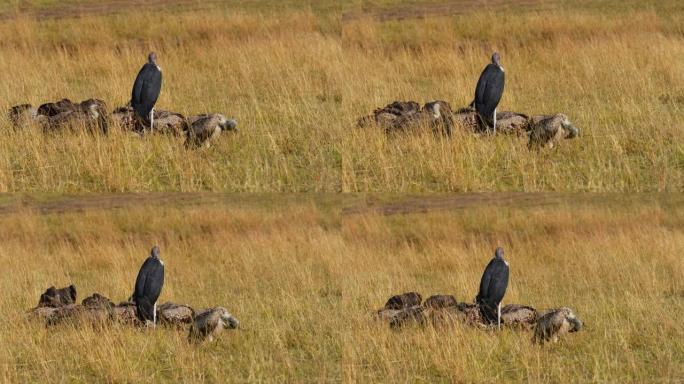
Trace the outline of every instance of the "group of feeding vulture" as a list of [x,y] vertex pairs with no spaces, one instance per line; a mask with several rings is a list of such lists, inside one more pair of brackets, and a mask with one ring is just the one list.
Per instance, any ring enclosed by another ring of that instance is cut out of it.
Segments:
[[372,114],[360,118],[357,122],[358,127],[377,126],[389,134],[396,133],[405,133],[427,128],[433,132],[450,136],[455,129],[461,129],[465,132],[471,132],[477,134],[497,133],[519,136],[528,136],[528,149],[552,148],[564,139],[571,139],[579,136],[579,130],[568,120],[567,116],[561,113],[549,115],[538,115],[530,117],[520,113],[505,111],[496,113],[496,131],[487,128],[477,111],[471,106],[452,111],[450,105],[445,101],[434,101],[426,103],[422,107],[416,101],[396,101],[381,108],[374,110]]
[[156,327],[156,323],[182,330],[189,328],[188,341],[196,343],[210,341],[225,329],[237,329],[240,322],[223,307],[215,307],[195,311],[191,306],[167,302],[158,306],[156,302],[161,292],[164,280],[164,265],[159,256],[159,248],[155,246],[139,271],[133,295],[126,301],[115,304],[105,296],[96,293],[83,299],[81,304],[77,304],[77,292],[74,285],[58,289],[53,286],[49,288],[41,295],[37,306],[29,311],[31,317],[45,322],[47,327],[65,323],[77,325],[88,324],[95,327],[103,327],[116,323],[140,327]]
[[[208,147],[211,140],[224,131],[237,131],[237,121],[218,113],[186,117],[179,113],[153,109],[161,91],[162,73],[156,61],[156,55],[153,51],[148,57],[148,61],[139,72],[135,80],[129,105],[114,109],[110,114],[104,101],[92,98],[79,103],[65,99],[41,105],[36,109],[30,104],[23,104],[12,107],[9,112],[9,119],[17,130],[32,124],[38,124],[45,133],[66,130],[85,130],[89,132],[107,134],[112,123],[124,130],[139,134],[158,133],[185,136],[185,146],[191,148]],[[539,115],[530,117],[524,114],[512,112],[497,112],[497,106],[503,94],[505,76],[498,53],[494,53],[490,64],[485,67],[478,81],[473,102],[468,106],[454,111],[446,101],[432,101],[422,106],[414,101],[396,101],[357,120],[357,126],[362,127],[373,125],[380,126],[386,133],[405,132],[421,128],[425,128],[450,136],[458,126],[467,132],[501,134],[529,135],[528,149],[552,147],[561,140],[578,137],[579,131],[564,114]]]
[[110,114],[104,101],[97,99],[90,99],[77,103],[67,99],[43,104],[36,108],[29,104],[16,105],[9,110],[9,118],[16,131],[34,125],[38,125],[44,133],[67,131],[76,132],[81,130],[91,133],[107,134],[113,125],[125,131],[139,135],[148,134],[161,134],[185,137],[185,146],[191,148],[208,147],[211,141],[223,131],[237,131],[237,122],[233,119],[228,119],[222,114],[216,113],[195,115],[187,117],[179,113],[163,110],[155,110],[152,128],[144,125],[141,119],[137,118],[133,108],[129,106],[117,107]]
[[[133,293],[127,301],[116,304],[106,297],[97,293],[83,299],[78,305],[75,285],[59,289],[50,286],[40,297],[38,306],[28,311],[32,317],[44,321],[47,327],[62,323],[83,324],[102,327],[108,324],[118,323],[143,327],[156,327],[157,323],[181,329],[189,328],[188,340],[192,342],[210,341],[224,329],[236,329],[240,322],[223,307],[217,307],[196,311],[188,306],[169,302],[156,306],[164,283],[164,264],[160,257],[159,246],[154,246],[138,272]],[[453,295],[433,295],[423,302],[420,293],[410,292],[391,297],[382,309],[376,311],[375,315],[378,319],[388,322],[393,329],[412,324],[424,325],[429,322],[436,327],[459,323],[480,327],[501,326],[519,327],[534,330],[533,341],[539,343],[550,341],[556,342],[566,333],[580,331],[582,323],[570,308],[565,307],[539,312],[530,306],[513,304],[500,307],[508,285],[509,267],[503,255],[503,249],[499,247],[482,275],[479,292],[474,303],[459,303]]]
[[450,137],[455,128],[479,134],[513,134],[519,136],[527,135],[529,139],[528,144],[529,149],[551,148],[563,139],[571,139],[577,137],[581,131],[569,121],[566,115],[559,113],[547,115],[538,115],[530,117],[522,113],[497,111],[497,107],[503,94],[505,79],[505,74],[500,62],[499,54],[495,52],[492,56],[492,62],[485,67],[477,83],[474,99],[469,106],[454,110],[447,101],[431,101],[422,106],[414,101],[397,101],[375,110],[369,115],[361,117],[357,122],[357,127],[378,126],[388,134],[413,131],[425,128]]
[[495,250],[495,255],[486,268],[481,279],[479,292],[474,303],[458,302],[453,295],[432,295],[423,302],[418,292],[410,292],[390,297],[382,309],[375,312],[375,318],[389,323],[390,327],[396,329],[410,325],[425,325],[429,323],[436,327],[441,327],[461,323],[471,326],[486,328],[495,326],[500,329],[501,325],[533,331],[533,342],[542,344],[549,341],[556,342],[565,334],[579,331],[583,325],[571,308],[565,307],[539,311],[528,305],[510,304],[500,307],[508,285],[509,267],[503,256],[503,249],[499,247]]
[[152,133],[158,133],[185,137],[185,145],[189,148],[208,147],[211,140],[224,131],[237,131],[237,121],[219,113],[203,114],[186,117],[179,113],[163,110],[155,110],[155,105],[161,90],[162,76],[160,67],[156,64],[156,53],[149,53],[148,61],[139,72],[134,83],[130,104],[116,108],[110,113],[105,102],[99,99],[90,99],[77,103],[67,99],[46,103],[35,108],[30,104],[22,104],[14,106],[9,110],[8,117],[16,131],[36,124],[46,133],[68,130],[73,132],[81,130],[90,133],[108,134],[112,125],[116,126],[123,130],[141,135]]

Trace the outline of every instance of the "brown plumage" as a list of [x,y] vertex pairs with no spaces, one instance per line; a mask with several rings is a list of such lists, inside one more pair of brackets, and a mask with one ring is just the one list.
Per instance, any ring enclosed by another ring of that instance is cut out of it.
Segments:
[[453,295],[432,295],[421,305],[421,295],[416,292],[408,292],[390,298],[382,309],[376,311],[373,316],[379,320],[388,323],[391,328],[398,328],[410,325],[424,325],[429,322],[437,327],[461,323],[472,326],[484,327],[478,304],[458,303]]
[[479,305],[471,303],[459,303],[457,306],[458,310],[465,314],[465,321],[467,325],[484,326],[485,324],[481,312]]
[[[456,125],[468,132],[485,133],[484,125],[479,124],[477,113],[474,108],[466,107],[454,111],[446,101],[435,101],[427,103],[421,108],[419,104],[413,101],[396,101],[386,106],[375,110],[372,114],[364,116],[357,120],[357,126],[362,127],[373,125],[383,128],[387,133],[396,132],[405,132],[420,127],[428,127],[433,131],[450,135]],[[505,111],[497,112],[497,132],[521,136],[527,132],[529,128],[530,120],[528,116],[520,113]]]
[[457,303],[456,305],[437,308],[428,308],[427,316],[435,327],[452,326],[456,324],[464,324],[469,326],[482,327],[486,326],[482,318],[480,309],[477,304],[463,303]]
[[361,118],[357,122],[357,126],[362,127],[372,125],[376,125],[384,129],[386,133],[401,132],[406,132],[420,128],[428,128],[435,132],[439,132],[447,135],[451,134],[453,125],[452,112],[450,105],[444,101],[435,101],[426,103],[422,108],[417,102],[411,101],[396,101],[382,108],[375,109],[372,114]]
[[[33,316],[44,321],[49,326],[63,323],[78,324],[88,324],[100,326],[108,321],[114,320],[116,316],[113,303],[106,297],[96,293],[84,299],[81,305],[75,304],[76,298],[76,292],[73,286],[56,290],[52,287],[41,296],[41,302],[38,307],[31,311]],[[51,305],[46,307],[41,307],[41,303]]]
[[114,308],[114,304],[111,300],[104,296],[97,293],[94,294],[82,300],[81,305],[88,308],[100,308],[109,310]]
[[426,321],[425,309],[419,305],[414,305],[398,309],[384,308],[376,312],[375,317],[379,320],[388,323],[391,328],[399,328],[411,325],[424,325]]
[[420,306],[422,301],[422,297],[419,293],[415,292],[408,292],[404,293],[390,297],[384,306],[385,309],[399,309],[408,308],[414,306]]
[[397,117],[410,115],[416,113],[420,110],[420,106],[417,102],[411,101],[396,101],[390,104],[389,104],[384,107],[375,109],[371,115],[361,117],[357,122],[357,127],[366,127],[374,124],[386,129],[392,126]]
[[143,324],[139,319],[137,315],[137,309],[135,303],[128,301],[120,303],[114,307],[114,312],[119,323],[131,325],[142,326]]
[[33,320],[41,321],[42,322],[47,323],[53,315],[57,309],[56,307],[36,307],[28,311],[29,318]]
[[166,134],[176,136],[180,136],[189,130],[189,125],[186,119],[182,114],[174,112],[162,110],[156,111],[155,112],[153,131],[163,134]]
[[529,126],[529,136],[528,149],[551,148],[563,139],[571,139],[577,137],[580,132],[568,119],[566,115],[560,113],[553,115],[541,115],[532,117]]
[[237,131],[237,121],[233,119],[227,119],[223,114],[206,114],[202,115],[192,116],[188,118],[189,128],[187,131],[185,145],[189,148],[209,147],[211,141],[220,135],[224,131]]
[[427,308],[443,308],[456,306],[458,304],[455,297],[451,295],[431,295],[422,305]]
[[56,307],[36,307],[28,312],[31,318],[44,322],[47,326],[51,326],[65,323],[77,325],[88,324],[98,326],[102,326],[106,323],[118,322],[122,324],[133,325],[137,326],[142,324],[136,315],[136,306],[132,303],[125,302],[115,305],[108,299],[104,296],[95,293],[83,300],[81,305],[73,304],[69,304]]
[[557,342],[564,334],[580,331],[583,325],[570,308],[562,307],[563,308],[551,309],[540,314],[534,329],[533,342],[542,344],[548,341]]
[[198,311],[194,319],[189,332],[188,338],[190,342],[200,343],[206,340],[208,341],[212,341],[214,337],[219,335],[224,329],[236,329],[239,325],[239,321],[234,317],[223,307],[217,307]]
[[60,324],[83,325],[90,325],[96,327],[101,327],[115,319],[115,315],[112,308],[105,308],[97,306],[92,307],[88,307],[81,305],[72,304],[54,309],[51,315],[46,318],[46,325],[51,326]]
[[453,326],[457,324],[462,324],[467,322],[467,314],[456,306],[447,306],[449,307],[433,308],[431,307],[426,309],[427,316],[434,327],[442,327]]
[[110,117],[106,103],[103,100],[91,98],[80,103],[80,109],[90,117],[93,121],[89,123],[90,125],[89,129],[91,133],[99,132],[106,135],[109,131]]
[[510,134],[520,136],[525,134],[529,125],[529,116],[519,113],[507,111],[503,111],[501,112],[497,112],[497,133]]
[[25,128],[35,121],[37,114],[37,109],[30,104],[22,104],[11,107],[8,113],[8,118],[12,125],[15,130],[19,130]]
[[501,320],[504,325],[512,327],[518,327],[529,330],[533,328],[537,320],[537,311],[532,307],[524,305],[514,304],[508,304],[501,309]]
[[183,328],[192,322],[195,315],[194,309],[186,305],[183,305],[167,302],[157,307],[157,318],[161,324]]
[[75,304],[77,297],[77,292],[74,285],[70,285],[70,286],[58,289],[53,286],[50,287],[40,296],[38,305],[28,312],[30,317],[48,323],[53,317],[59,308]]
[[60,100],[56,102],[51,102],[40,105],[37,110],[37,114],[43,116],[50,117],[55,116],[62,113],[76,111],[80,107],[74,103],[70,100],[65,98]]
[[84,129],[90,133],[98,133],[108,134],[109,118],[106,105],[103,100],[95,99],[89,99],[77,104],[74,103],[67,99],[63,99],[55,103],[49,103],[41,105],[38,109],[36,119],[42,126],[45,133],[67,130],[74,132]]
[[407,326],[422,326],[430,323],[436,327],[452,326],[456,324],[464,324],[470,326],[485,327],[479,308],[476,304],[460,303],[440,307],[435,305],[442,305],[450,303],[450,300],[440,300],[436,302],[433,300],[432,305],[425,305],[421,306],[417,305],[396,309],[390,309],[384,308],[375,312],[375,317],[379,320],[388,323],[391,328],[399,328]]
[[[507,111],[502,111],[496,113],[496,129],[497,133],[510,134],[521,136],[527,131],[529,123],[529,117],[523,114]],[[455,125],[468,132],[481,133],[486,133],[486,127],[478,122],[478,117],[474,109],[466,107],[460,109],[453,114],[453,120]]]
[[70,286],[58,289],[53,286],[50,287],[40,296],[38,306],[36,307],[54,307],[52,308],[60,307],[75,303],[77,298],[77,293],[76,289],[74,285],[70,285]]
[[142,131],[142,128],[136,129],[136,121],[134,109],[128,105],[126,106],[122,106],[117,108],[112,111],[111,116],[112,122],[122,130],[125,131],[136,132],[134,131],[138,130]]
[[163,110],[154,110],[154,124],[151,132],[136,116],[133,108],[127,105],[115,109],[112,113],[112,121],[124,131],[133,132],[141,135],[144,133],[157,133],[175,136],[180,136],[188,130],[189,126],[188,122],[185,116],[179,113]]

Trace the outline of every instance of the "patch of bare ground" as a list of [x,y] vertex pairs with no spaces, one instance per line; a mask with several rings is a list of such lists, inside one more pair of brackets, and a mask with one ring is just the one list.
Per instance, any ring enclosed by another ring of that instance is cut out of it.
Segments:
[[413,197],[406,197],[382,201],[371,195],[362,203],[342,209],[343,215],[349,215],[371,213],[386,215],[422,213],[483,207],[518,207],[518,208],[551,206],[593,204],[604,206],[611,204],[626,204],[633,203],[640,204],[649,202],[658,201],[668,204],[684,204],[684,195],[652,194],[617,194],[539,193],[511,192],[507,193],[474,193],[445,196]]
[[158,8],[175,8],[195,10],[207,9],[213,4],[219,3],[215,1],[179,0],[107,0],[105,1],[100,1],[72,3],[65,3],[54,6],[39,8],[20,6],[14,11],[0,13],[0,19],[8,19],[21,16],[39,20],[67,18],[116,14],[133,10],[146,10]]
[[108,210],[140,206],[154,206],[169,205],[180,206],[194,204],[201,204],[217,203],[219,199],[219,194],[203,193],[127,193],[125,194],[101,194],[85,196],[67,196],[43,199],[27,195],[0,204],[0,215],[5,215],[23,211],[29,211],[41,214],[51,214],[71,212],[78,212],[101,209]]
[[340,212],[344,216],[363,214],[389,215],[423,213],[485,207],[519,208],[590,204],[623,204],[659,201],[669,205],[684,204],[684,195],[674,194],[635,194],[631,195],[615,194],[538,193],[513,192],[509,193],[477,193],[450,195],[416,196],[397,196],[378,194],[361,195],[357,194],[343,195],[338,198],[330,199],[317,195],[298,195],[294,194],[278,195],[245,195],[226,193],[199,192],[195,193],[173,192],[161,192],[159,193],[134,193],[47,197],[37,197],[30,195],[15,196],[0,203],[0,215],[7,215],[25,211],[41,214],[56,214],[97,210],[113,210],[140,207],[237,206],[271,206],[263,202],[274,202],[277,206],[287,202],[298,203],[311,203],[324,207],[331,208],[333,212]]
[[457,15],[480,10],[488,10],[492,11],[509,9],[514,8],[517,10],[547,10],[555,8],[557,5],[554,1],[524,0],[509,1],[503,0],[480,0],[476,1],[458,0],[452,0],[435,4],[405,5],[380,9],[374,8],[364,8],[359,11],[352,11],[348,12],[343,15],[343,21],[350,21],[367,18],[383,21],[412,19],[445,16]]

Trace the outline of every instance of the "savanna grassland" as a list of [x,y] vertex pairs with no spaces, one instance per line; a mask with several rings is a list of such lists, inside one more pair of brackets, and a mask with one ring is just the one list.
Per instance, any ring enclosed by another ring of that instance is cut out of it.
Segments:
[[[185,151],[181,138],[132,136],[115,130],[109,137],[67,134],[47,137],[34,128],[15,133],[5,118],[0,119],[0,191],[70,192],[189,191],[269,192],[584,191],[681,191],[684,187],[684,71],[684,7],[680,1],[551,1],[489,2],[478,7],[466,1],[284,2],[242,1],[213,2],[155,1],[143,8],[132,1],[7,2],[0,9],[0,103],[3,109],[21,103],[39,104],[67,97],[75,101],[98,96],[112,108],[127,103],[132,83],[149,50],[157,51],[165,80],[158,107],[187,114],[221,112],[239,120],[239,134],[222,136],[209,150]],[[493,50],[500,51],[508,83],[499,109],[534,114],[564,112],[582,131],[582,136],[550,151],[528,152],[524,137],[478,137],[459,130],[450,140],[429,134],[387,137],[377,129],[355,129],[356,118],[394,100],[446,100],[456,107],[470,103],[477,78]]]
[[[239,120],[239,133],[222,135],[209,149],[186,150],[181,137],[137,136],[114,128],[107,137],[68,133],[45,136],[37,126],[17,131],[0,112],[0,192],[25,192],[0,196],[0,382],[546,382],[681,382],[684,375],[684,281],[684,197],[680,194],[584,194],[576,192],[681,192],[684,188],[684,4],[680,1],[519,0],[474,2],[462,0],[285,1],[105,0],[13,0],[0,3],[0,111],[24,102],[36,105],[66,97],[78,101],[92,97],[104,99],[111,110],[128,102],[134,77],[151,49],[157,52],[165,80],[157,107],[190,115],[216,111]],[[153,331],[113,324],[105,329],[64,325],[49,328],[26,317],[46,287],[76,284],[80,300],[96,291],[118,302],[130,296],[138,269],[154,243],[160,245],[167,277],[160,300],[206,307],[224,305],[243,325],[208,345],[190,346],[184,332],[160,327]],[[479,137],[458,129],[450,139],[423,132],[388,137],[378,129],[355,127],[356,118],[395,100],[447,100],[454,108],[470,103],[478,76],[494,50],[500,51],[508,83],[499,109],[534,114],[564,112],[583,133],[551,150],[528,152],[524,136]],[[539,309],[569,305],[585,323],[584,329],[555,345],[533,346],[529,332],[481,330],[467,327],[390,329],[370,316],[391,295],[415,289],[423,294],[454,294],[459,301],[473,301],[482,271],[497,245],[505,248],[512,276],[504,303],[529,304]],[[498,194],[427,194],[423,192],[507,192]]]
[[[274,196],[196,195],[191,201],[182,195],[99,196],[84,198],[44,197],[37,200],[5,196],[0,204],[0,262],[3,274],[0,284],[0,381],[5,382],[435,382],[679,382],[684,375],[684,334],[679,315],[684,309],[684,258],[684,211],[681,196],[629,196],[523,195],[414,198],[390,196]],[[242,329],[226,332],[212,344],[189,346],[185,333],[161,327],[151,332],[115,324],[104,330],[66,325],[49,328],[28,320],[24,311],[34,306],[43,290],[51,285],[76,284],[81,299],[97,291],[118,302],[129,297],[138,268],[153,244],[159,244],[166,267],[166,282],[160,299],[200,306],[225,305],[242,323]],[[553,345],[532,345],[529,332],[506,330],[499,332],[456,326],[452,328],[409,328],[394,332],[370,316],[390,295],[414,289],[424,294],[453,293],[459,301],[472,301],[483,269],[498,244],[506,248],[512,275],[504,303],[521,303],[543,308],[570,305],[585,323],[585,328]]]

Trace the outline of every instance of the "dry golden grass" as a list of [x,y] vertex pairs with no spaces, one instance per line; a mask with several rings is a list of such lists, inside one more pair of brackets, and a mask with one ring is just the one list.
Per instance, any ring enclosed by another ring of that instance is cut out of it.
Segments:
[[[127,103],[132,82],[148,51],[157,50],[165,78],[158,107],[189,114],[217,111],[239,119],[240,134],[222,136],[209,150],[185,151],[180,137],[135,137],[116,131],[107,137],[72,134],[45,136],[36,129],[14,132],[4,117],[0,117],[0,192],[48,192],[55,195],[0,195],[0,382],[498,382],[681,382],[684,372],[684,332],[678,315],[684,310],[684,206],[681,195],[468,195],[409,198],[398,195],[227,195],[199,194],[55,196],[73,192],[190,191],[266,192],[585,191],[680,191],[684,189],[684,73],[684,8],[680,1],[664,0],[657,3],[549,0],[537,5],[474,8],[470,2],[421,0],[278,2],[240,0],[199,2],[159,9],[132,8],[130,0],[117,1],[127,9],[109,15],[108,3],[81,18],[64,18],[64,10],[77,8],[80,1],[14,0],[0,5],[0,110],[19,103],[100,97],[112,108]],[[584,135],[541,154],[527,151],[524,137],[480,138],[459,131],[449,140],[426,134],[388,137],[376,130],[354,128],[356,118],[396,99],[445,100],[458,107],[470,102],[477,77],[494,49],[501,52],[508,83],[500,108],[533,114],[565,112]],[[63,326],[47,329],[25,317],[47,286],[77,284],[79,300],[96,291],[118,302],[130,295],[137,270],[153,244],[160,244],[167,269],[162,299],[200,307],[225,305],[245,328],[224,334],[213,345],[189,346],[184,333],[162,328],[149,332],[117,325],[104,330]],[[586,329],[545,348],[530,344],[530,333],[482,331],[460,326],[445,330],[412,328],[395,333],[369,316],[391,295],[405,291],[455,294],[460,302],[474,299],[482,271],[497,244],[506,248],[512,277],[504,303],[573,307]],[[29,3],[39,20],[7,10]],[[424,10],[431,17],[399,19]],[[377,212],[410,212],[386,217]]]
[[[458,15],[384,22],[362,17],[364,5],[358,2],[338,7],[331,1],[302,7],[290,2],[277,13],[266,3],[244,1],[208,6],[210,10],[135,11],[111,15],[35,20],[21,16],[5,20],[0,27],[0,79],[3,108],[23,102],[40,103],[65,97],[77,100],[95,96],[105,99],[111,108],[128,102],[132,80],[150,49],[158,52],[165,79],[158,107],[190,114],[217,110],[240,120],[241,133],[224,137],[210,150],[190,152],[183,149],[181,139],[161,137],[141,139],[122,134],[101,138],[70,136],[46,137],[34,131],[13,133],[6,120],[0,120],[0,191],[100,192],[139,191],[238,191],[242,192],[337,191],[671,191],[684,189],[683,104],[684,97],[682,8],[679,2],[664,1],[657,4],[576,2],[550,2],[539,10],[533,7],[478,10],[468,7]],[[428,135],[389,138],[375,130],[354,129],[355,118],[396,99],[430,100],[443,98],[458,107],[469,103],[478,75],[493,50],[500,50],[508,82],[500,108],[533,114],[564,112],[583,130],[583,136],[552,151],[530,154],[522,137],[479,138],[458,132],[450,141]],[[393,8],[392,2],[378,2],[381,9]],[[342,17],[342,11],[353,11],[354,17]]]
[[[3,198],[0,220],[0,264],[4,266],[0,289],[0,382],[303,382],[326,381],[361,382],[492,382],[496,381],[559,382],[679,382],[684,375],[684,332],[679,317],[684,308],[684,258],[684,211],[680,196],[574,196],[554,198],[518,196],[509,204],[493,195],[463,209],[385,216],[370,213],[340,214],[340,208],[395,203],[412,210],[418,203],[390,197],[343,197],[205,196],[204,203],[178,205],[146,202],[150,196],[130,196],[139,203],[121,209],[74,212],[72,199],[49,198],[36,206],[65,213],[39,214],[21,210],[11,213],[17,198]],[[166,265],[166,283],[161,298],[201,306],[224,305],[243,322],[244,330],[226,333],[213,344],[196,347],[188,345],[184,334],[162,328],[151,332],[119,327],[98,331],[63,326],[51,329],[26,321],[24,311],[36,304],[39,295],[48,285],[76,284],[81,298],[97,290],[117,301],[128,297],[140,264],[154,242],[160,244]],[[564,305],[574,308],[587,327],[556,344],[541,347],[531,344],[529,333],[506,330],[497,332],[458,327],[451,329],[405,329],[397,333],[371,320],[370,313],[382,305],[390,294],[411,290],[455,294],[460,301],[473,300],[482,271],[497,244],[506,247],[512,277],[504,303],[526,303],[542,308]],[[425,200],[434,207],[435,198]]]

